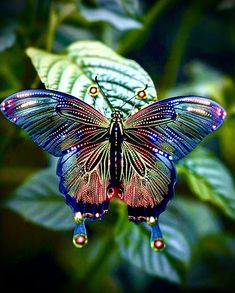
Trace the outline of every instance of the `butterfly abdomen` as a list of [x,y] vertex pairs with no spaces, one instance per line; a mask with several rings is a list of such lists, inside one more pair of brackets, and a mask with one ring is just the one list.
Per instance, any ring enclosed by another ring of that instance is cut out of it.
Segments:
[[116,112],[112,114],[112,121],[110,125],[109,135],[110,147],[110,165],[109,163],[110,176],[109,185],[107,189],[107,197],[110,201],[114,196],[117,196],[122,199],[123,197],[123,189],[121,180],[122,166],[122,153],[123,131],[123,126],[120,112],[116,110]]

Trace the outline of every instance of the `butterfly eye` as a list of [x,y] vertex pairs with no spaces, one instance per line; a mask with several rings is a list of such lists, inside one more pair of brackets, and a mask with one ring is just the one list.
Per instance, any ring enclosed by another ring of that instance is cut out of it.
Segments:
[[91,85],[88,89],[87,91],[90,96],[95,97],[99,94],[99,87],[98,89],[97,85]]
[[147,90],[143,89],[139,89],[136,91],[136,95],[139,99],[143,99],[147,98],[148,95]]

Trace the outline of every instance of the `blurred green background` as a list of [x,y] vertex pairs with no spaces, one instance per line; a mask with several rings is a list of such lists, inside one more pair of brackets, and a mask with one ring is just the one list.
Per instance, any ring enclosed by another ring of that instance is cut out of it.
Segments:
[[148,232],[143,225],[137,226],[127,221],[125,207],[114,201],[108,214],[102,222],[88,224],[89,244],[81,250],[74,248],[71,241],[72,236],[71,213],[58,194],[57,179],[55,173],[55,161],[32,142],[25,133],[1,116],[0,125],[0,156],[1,228],[1,288],[30,291],[85,292],[154,292],[166,290],[170,292],[204,292],[208,290],[217,292],[230,291],[234,285],[235,263],[235,190],[234,186],[235,154],[235,4],[233,0],[189,1],[173,0],[151,1],[125,0],[95,1],[9,0],[0,2],[0,100],[12,93],[26,88],[44,87],[24,50],[30,46],[41,48],[49,52],[59,52],[73,42],[80,40],[99,40],[125,57],[135,60],[148,72],[155,84],[160,99],[172,96],[190,94],[207,96],[219,102],[226,110],[228,115],[224,125],[207,139],[190,155],[177,164],[178,179],[175,198],[159,220],[167,242],[172,249],[159,255],[151,251],[148,242]]

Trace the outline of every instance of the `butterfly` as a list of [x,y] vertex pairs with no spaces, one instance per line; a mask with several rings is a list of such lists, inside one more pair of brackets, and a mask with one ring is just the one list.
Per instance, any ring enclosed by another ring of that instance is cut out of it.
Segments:
[[[88,241],[85,223],[87,219],[93,221],[102,219],[107,212],[110,200],[115,197],[125,202],[128,208],[128,219],[136,223],[145,222],[151,226],[150,245],[156,251],[164,250],[165,244],[158,222],[159,215],[165,210],[168,202],[173,197],[176,178],[174,163],[184,157],[196,147],[204,137],[220,127],[226,116],[225,110],[217,103],[209,99],[198,96],[180,96],[158,101],[146,106],[134,114],[124,119],[121,109],[114,109],[109,119],[93,107],[82,100],[62,92],[52,90],[30,89],[18,92],[7,97],[1,104],[1,112],[12,122],[25,129],[35,143],[54,156],[59,157],[57,171],[60,180],[59,189],[65,198],[65,202],[72,208],[76,225],[74,232],[73,241],[76,247],[83,247]],[[89,95],[95,97],[99,89],[95,84],[86,89]],[[147,87],[136,94],[139,98],[147,97]]]

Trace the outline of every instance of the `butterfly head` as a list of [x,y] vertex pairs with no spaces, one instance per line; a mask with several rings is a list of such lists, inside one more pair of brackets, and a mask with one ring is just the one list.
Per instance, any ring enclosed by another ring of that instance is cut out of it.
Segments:
[[120,122],[123,118],[123,114],[119,112],[121,111],[118,110],[114,110],[111,115],[112,122]]

